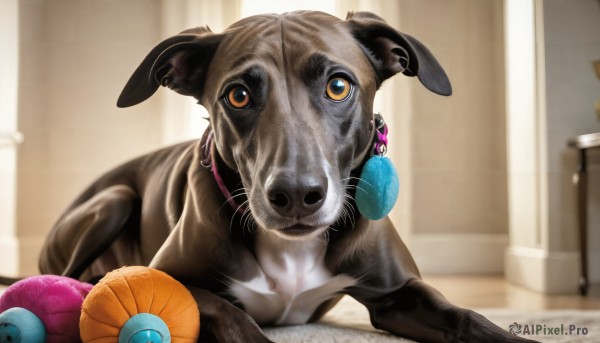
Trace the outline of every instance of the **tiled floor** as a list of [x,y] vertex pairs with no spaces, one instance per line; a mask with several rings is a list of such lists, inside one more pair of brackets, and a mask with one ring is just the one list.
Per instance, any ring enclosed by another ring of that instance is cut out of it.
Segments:
[[[600,310],[600,284],[593,285],[588,296],[584,297],[576,295],[543,295],[506,282],[501,275],[484,275],[480,276],[425,276],[423,279],[442,292],[447,299],[459,306],[469,308],[503,308],[533,311],[551,309],[565,309]],[[6,287],[0,286],[0,294]]]

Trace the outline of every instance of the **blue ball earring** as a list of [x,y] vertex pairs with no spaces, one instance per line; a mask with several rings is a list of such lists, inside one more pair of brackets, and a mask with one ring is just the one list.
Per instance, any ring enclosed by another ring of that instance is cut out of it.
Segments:
[[388,130],[387,126],[380,115],[376,115],[374,128],[376,132],[374,147],[374,153],[367,161],[363,167],[357,187],[355,197],[355,201],[359,211],[364,217],[373,220],[378,220],[387,216],[392,209],[397,199],[399,192],[399,179],[395,168],[390,158],[384,156],[387,150],[387,136]]

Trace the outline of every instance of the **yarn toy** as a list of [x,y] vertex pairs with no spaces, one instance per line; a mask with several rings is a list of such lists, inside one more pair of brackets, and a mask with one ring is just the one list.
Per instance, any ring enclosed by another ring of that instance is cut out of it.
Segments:
[[78,324],[81,311],[82,302],[93,286],[67,277],[52,275],[41,275],[27,278],[19,281],[7,288],[0,298],[0,343],[72,343],[79,342],[79,328]]
[[107,274],[92,290],[83,303],[79,324],[82,343],[104,343],[113,342],[123,343],[196,342],[199,334],[200,326],[200,317],[197,303],[187,288],[167,274],[161,271],[146,267],[133,266],[117,269]]
[[384,218],[392,209],[397,199],[399,192],[399,178],[391,159],[384,156],[387,150],[387,137],[388,129],[380,114],[376,114],[374,124],[376,132],[373,155],[367,161],[363,167],[356,189],[355,200],[359,212],[365,217],[372,220],[378,220]]

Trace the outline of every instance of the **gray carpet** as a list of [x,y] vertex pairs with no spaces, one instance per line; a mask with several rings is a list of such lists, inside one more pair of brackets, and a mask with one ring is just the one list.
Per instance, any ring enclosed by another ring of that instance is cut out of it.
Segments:
[[[270,328],[265,329],[266,334],[275,342],[288,343],[306,343],[310,342],[327,343],[366,342],[380,343],[395,342],[413,342],[395,337],[384,332],[373,329],[370,323],[367,312],[362,305],[347,297],[346,297],[318,323],[298,326]],[[499,309],[477,310],[501,327],[508,330],[510,325],[514,323],[521,325],[521,332],[525,331],[525,325],[541,325],[547,328],[564,327],[564,333],[568,332],[569,326],[573,325],[580,328],[580,335],[544,335],[542,331],[540,335],[528,335],[520,334],[524,337],[537,340],[541,342],[600,342],[600,311],[558,311],[528,312]]]

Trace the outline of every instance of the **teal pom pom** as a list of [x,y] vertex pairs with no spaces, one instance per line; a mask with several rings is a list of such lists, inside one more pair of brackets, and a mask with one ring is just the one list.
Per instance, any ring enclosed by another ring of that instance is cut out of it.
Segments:
[[131,337],[129,341],[129,343],[166,343],[167,341],[162,339],[162,336],[156,331],[148,329],[146,329],[138,332]]
[[42,322],[37,316],[27,309],[19,307],[13,307],[0,314],[0,342],[29,343],[43,343],[46,339],[46,331]]
[[158,316],[148,313],[140,313],[130,318],[120,330],[118,343],[145,343],[149,342],[156,343],[166,343],[171,342],[170,332],[164,321]]
[[355,199],[359,212],[365,217],[372,220],[378,220],[384,218],[392,209],[397,199],[399,191],[399,178],[391,160],[389,158],[375,155],[366,162],[363,168],[357,187]]

